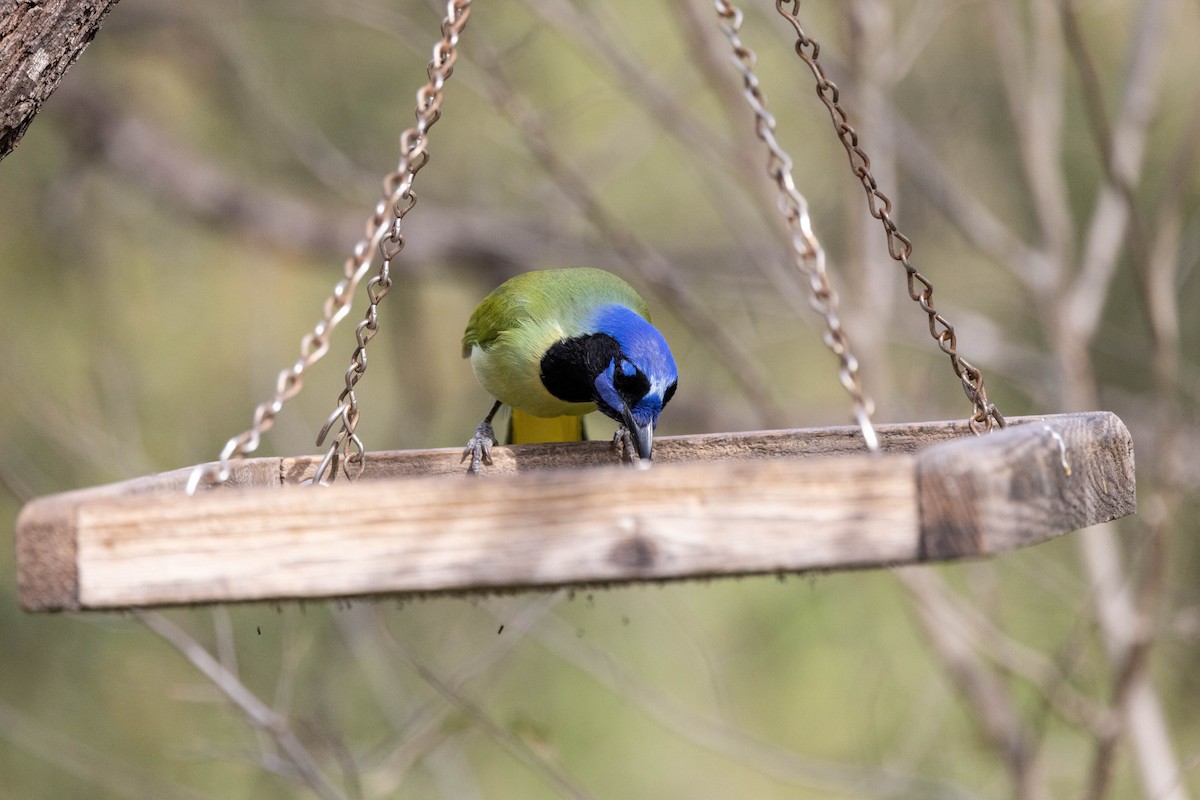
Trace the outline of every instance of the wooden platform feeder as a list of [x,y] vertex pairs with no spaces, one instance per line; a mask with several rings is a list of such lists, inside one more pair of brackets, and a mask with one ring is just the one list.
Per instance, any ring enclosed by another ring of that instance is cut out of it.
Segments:
[[[880,453],[867,453],[870,405],[861,388],[804,199],[797,190],[754,71],[755,56],[739,39],[742,14],[726,0],[716,3],[717,21],[731,48],[758,137],[769,153],[767,169],[791,234],[789,255],[826,321],[825,341],[839,357],[841,381],[849,391],[860,427],[667,437],[656,442],[653,470],[630,470],[607,442],[498,447],[483,478],[466,477],[458,449],[368,453],[362,479],[322,488],[301,485],[315,474],[322,457],[246,459],[287,399],[299,391],[303,372],[328,349],[329,337],[378,251],[382,260],[367,288],[368,312],[359,326],[345,388],[317,443],[341,420],[326,459],[358,442],[355,386],[366,370],[365,347],[377,330],[376,307],[390,286],[390,261],[404,249],[400,223],[416,201],[412,181],[428,159],[427,143],[469,14],[469,0],[450,0],[416,108],[417,125],[401,133],[401,157],[359,243],[294,365],[280,373],[275,397],[257,408],[252,429],[231,439],[222,458],[232,458],[230,480],[191,495],[184,490],[195,467],[29,502],[18,518],[16,543],[20,600],[28,610],[118,609],[162,605],[408,593],[485,591],[871,567],[992,555],[1135,512],[1133,448],[1125,425],[1111,413],[1086,413],[1014,419],[1006,429],[975,437],[965,423],[939,422],[878,427]],[[908,294],[928,317],[929,329],[974,405],[973,419],[1002,427],[1003,419],[985,397],[982,375],[956,353],[954,329],[933,307],[932,284],[907,261],[911,245],[889,216],[891,202],[881,191],[816,54],[819,49],[787,6],[776,4],[798,35],[794,51],[809,69],[873,214],[885,227],[889,255],[906,270]]]
[[177,604],[410,593],[498,590],[872,567],[985,556],[1041,542],[1068,531],[1135,512],[1133,449],[1128,430],[1115,415],[1101,412],[1014,419],[1006,430],[974,437],[963,423],[943,422],[880,426],[881,455],[865,454],[855,427],[660,438],[654,468],[641,472],[619,465],[608,442],[497,447],[487,477],[465,477],[457,449],[372,453],[362,480],[321,489],[298,485],[315,470],[317,457],[252,459],[237,463],[229,485],[189,497],[183,491],[191,468],[38,499],[25,506],[16,525],[20,601],[29,610],[109,609]]

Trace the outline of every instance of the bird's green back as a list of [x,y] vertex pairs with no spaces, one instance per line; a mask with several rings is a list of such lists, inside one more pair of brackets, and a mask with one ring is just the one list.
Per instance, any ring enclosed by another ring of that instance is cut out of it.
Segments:
[[550,317],[569,334],[585,333],[586,320],[597,307],[614,303],[627,306],[649,321],[649,309],[645,302],[628,283],[606,271],[593,268],[570,268],[527,272],[506,281],[481,302],[470,318],[462,342],[463,357],[469,357],[475,344],[487,351],[500,334],[518,328],[525,320],[544,322]]

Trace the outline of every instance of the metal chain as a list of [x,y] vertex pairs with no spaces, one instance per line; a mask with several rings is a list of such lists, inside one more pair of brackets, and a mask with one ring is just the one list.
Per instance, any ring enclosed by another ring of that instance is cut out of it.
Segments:
[[[436,46],[428,71],[430,82],[418,92],[417,127],[406,131],[401,138],[402,155],[398,169],[384,179],[384,193],[367,222],[364,237],[356,245],[343,267],[343,275],[325,301],[321,319],[301,341],[299,358],[292,366],[279,372],[273,397],[256,408],[250,428],[228,440],[215,464],[199,465],[190,475],[186,490],[190,496],[204,480],[218,485],[225,483],[231,475],[230,462],[255,451],[287,401],[302,391],[305,373],[328,352],[333,329],[348,315],[358,286],[372,265],[377,247],[384,256],[386,262],[368,286],[371,303],[367,318],[356,331],[358,346],[346,380],[350,391],[366,367],[365,353],[360,352],[377,328],[374,308],[390,286],[388,261],[404,246],[398,223],[416,200],[411,190],[412,178],[428,159],[424,136],[440,115],[441,87],[452,71],[457,41],[469,14],[470,0],[447,3],[447,15],[442,26],[442,38]],[[322,439],[332,424],[342,413],[342,404],[349,396],[344,394],[322,433]],[[353,417],[346,415],[356,425],[358,413],[354,403]]]
[[432,59],[427,68],[428,82],[417,91],[416,125],[401,133],[401,157],[397,169],[385,178],[385,188],[393,219],[378,243],[382,259],[378,273],[368,282],[367,291],[369,304],[364,318],[355,329],[356,347],[344,376],[345,386],[338,398],[338,404],[325,423],[315,441],[321,447],[336,422],[342,425],[331,443],[312,480],[313,485],[321,485],[336,479],[339,460],[348,479],[355,480],[365,467],[365,447],[355,431],[361,415],[355,388],[367,369],[366,347],[378,331],[378,305],[391,289],[390,263],[405,247],[401,222],[417,201],[413,186],[416,175],[428,162],[428,132],[440,118],[444,85],[452,74],[457,57],[458,40],[469,18],[471,0],[448,0],[441,28],[441,38],[434,46]]
[[847,114],[839,103],[840,93],[838,87],[828,79],[819,61],[820,45],[806,34],[798,18],[800,0],[776,0],[776,10],[794,29],[798,36],[794,50],[815,76],[817,94],[828,110],[840,141],[846,150],[852,168],[865,190],[871,215],[880,221],[886,234],[889,255],[906,269],[908,294],[927,314],[930,334],[949,358],[954,371],[961,381],[965,394],[974,406],[974,413],[969,421],[970,429],[976,433],[991,431],[993,427],[1006,427],[1005,419],[996,406],[988,401],[982,373],[958,353],[956,336],[953,326],[934,308],[932,283],[912,266],[909,260],[912,250],[911,240],[901,232],[891,217],[892,202],[878,186],[872,174],[870,160],[858,142],[858,134],[849,123]]
[[739,34],[743,19],[742,11],[725,0],[715,0],[715,7],[722,31],[733,49],[733,64],[743,78],[744,96],[754,113],[756,134],[768,149],[767,172],[779,188],[778,208],[792,232],[792,250],[795,266],[808,279],[810,292],[809,305],[825,319],[824,343],[839,359],[839,379],[851,398],[854,414],[868,449],[873,452],[879,449],[878,439],[871,420],[873,404],[863,389],[858,364],[838,315],[838,299],[828,280],[825,263],[825,251],[813,231],[808,202],[796,187],[792,173],[793,161],[777,142],[775,117],[766,110],[766,101],[755,72],[756,54],[741,42]]
[[220,454],[218,463],[198,466],[189,477],[186,493],[193,494],[203,480],[220,485],[230,478],[230,462],[236,458],[242,458],[256,450],[261,441],[261,436],[269,430],[286,402],[302,390],[305,373],[328,352],[333,330],[349,313],[354,295],[361,280],[371,266],[376,246],[388,228],[389,201],[385,198],[380,200],[367,224],[364,238],[357,243],[351,256],[344,262],[343,275],[324,302],[322,317],[300,343],[300,356],[292,366],[281,371],[277,378],[274,396],[255,408],[252,425],[249,429],[229,439]]

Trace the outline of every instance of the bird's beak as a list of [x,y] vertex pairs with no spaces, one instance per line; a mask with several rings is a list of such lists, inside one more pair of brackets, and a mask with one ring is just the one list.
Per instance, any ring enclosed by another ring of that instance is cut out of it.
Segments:
[[633,440],[639,458],[647,467],[652,460],[653,434],[653,420],[642,426],[636,422],[627,404],[623,409],[624,423]]

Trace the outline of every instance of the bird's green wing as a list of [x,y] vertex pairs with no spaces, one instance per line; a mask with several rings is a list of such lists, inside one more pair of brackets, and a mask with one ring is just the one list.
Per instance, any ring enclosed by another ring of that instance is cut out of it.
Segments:
[[485,298],[477,307],[470,318],[462,339],[462,354],[464,358],[470,357],[473,348],[476,344],[487,350],[501,333],[516,326],[520,320],[530,317],[529,305],[531,298],[529,293],[530,281],[521,279],[525,275],[521,275],[504,283]]

